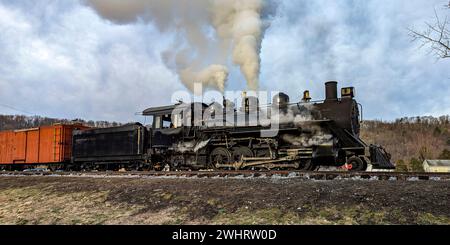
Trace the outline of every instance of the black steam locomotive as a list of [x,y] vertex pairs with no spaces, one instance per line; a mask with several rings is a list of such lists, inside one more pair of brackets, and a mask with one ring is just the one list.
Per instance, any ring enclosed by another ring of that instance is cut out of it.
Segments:
[[[80,169],[95,168],[155,169],[186,170],[213,169],[292,169],[310,171],[325,166],[343,167],[353,171],[365,171],[369,166],[373,169],[391,169],[396,167],[390,162],[390,156],[381,146],[367,145],[359,138],[360,128],[360,106],[354,99],[354,88],[342,88],[342,96],[338,99],[337,82],[327,82],[326,87],[326,100],[318,102],[311,101],[309,91],[305,91],[301,102],[291,103],[289,97],[282,93],[275,96],[271,105],[261,106],[257,97],[243,95],[241,108],[235,108],[233,104],[224,99],[223,105],[216,103],[209,105],[201,103],[181,104],[147,109],[142,114],[152,118],[153,123],[151,127],[135,124],[114,128],[75,131],[73,138],[73,149],[72,164]],[[197,112],[204,116],[199,119],[192,116]]]

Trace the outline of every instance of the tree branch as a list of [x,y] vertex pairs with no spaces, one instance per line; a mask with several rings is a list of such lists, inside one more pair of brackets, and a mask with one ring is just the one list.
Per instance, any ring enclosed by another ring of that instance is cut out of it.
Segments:
[[[421,41],[422,43],[420,47],[429,46],[431,51],[435,53],[438,57],[443,58],[450,58],[450,33],[449,26],[450,24],[447,16],[442,22],[435,9],[435,23],[431,24],[426,22],[427,29],[421,32],[419,32],[413,29],[409,28],[410,35],[414,41]],[[450,8],[450,1],[446,8]]]

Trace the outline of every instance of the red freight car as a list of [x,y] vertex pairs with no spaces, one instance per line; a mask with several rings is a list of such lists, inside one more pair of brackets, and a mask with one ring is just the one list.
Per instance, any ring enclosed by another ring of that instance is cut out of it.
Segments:
[[46,126],[38,128],[10,131],[6,131],[0,132],[0,165],[25,165],[48,164],[62,163],[70,161],[72,152],[72,134],[74,130],[87,128],[79,124],[68,125],[60,124],[50,126]]

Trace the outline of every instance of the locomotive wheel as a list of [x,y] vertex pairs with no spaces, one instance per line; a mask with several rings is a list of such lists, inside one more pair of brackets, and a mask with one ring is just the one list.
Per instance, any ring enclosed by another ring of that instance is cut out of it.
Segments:
[[350,157],[352,158],[348,159],[347,164],[349,168],[350,171],[365,171],[367,169],[367,165],[361,158],[357,157]]
[[211,152],[210,159],[210,166],[214,168],[218,168],[216,167],[220,164],[230,164],[232,161],[232,156],[229,150],[225,148],[220,147],[215,149]]
[[299,163],[299,167],[296,169],[300,170],[305,171],[310,171],[314,169],[314,164],[313,164],[311,159],[307,159],[303,160],[300,160]]
[[254,156],[252,151],[250,148],[246,147],[234,147],[232,150],[232,158],[233,162],[241,162],[242,158],[247,157],[252,157]]
[[176,170],[180,168],[185,165],[185,160],[184,156],[180,155],[181,156],[175,156],[173,157],[170,165],[171,169]]

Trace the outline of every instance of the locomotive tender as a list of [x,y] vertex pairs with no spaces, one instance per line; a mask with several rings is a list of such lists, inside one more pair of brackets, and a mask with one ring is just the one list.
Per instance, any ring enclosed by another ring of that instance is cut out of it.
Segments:
[[[380,146],[368,145],[359,138],[360,126],[360,114],[359,105],[354,98],[354,88],[342,88],[342,96],[338,99],[337,82],[327,82],[326,87],[326,97],[324,101],[312,102],[308,91],[305,91],[303,100],[292,104],[286,94],[281,93],[274,97],[272,104],[266,107],[260,106],[257,97],[243,96],[241,108],[234,108],[232,104],[224,100],[223,106],[216,103],[209,105],[201,103],[181,104],[146,109],[142,115],[152,117],[153,122],[150,128],[137,123],[114,128],[81,130],[73,132],[73,145],[71,167],[78,169],[116,169],[120,168],[131,169],[153,169],[160,170],[169,168],[174,170],[225,169],[281,169],[314,170],[321,166],[344,167],[353,171],[365,171],[369,166],[373,169],[392,169],[396,167],[390,162],[390,155]],[[199,120],[191,115],[200,110],[202,115],[209,115]],[[272,126],[276,121],[277,127],[274,131]]]

